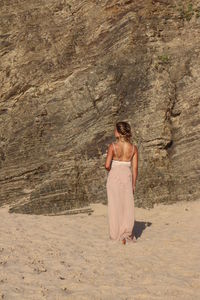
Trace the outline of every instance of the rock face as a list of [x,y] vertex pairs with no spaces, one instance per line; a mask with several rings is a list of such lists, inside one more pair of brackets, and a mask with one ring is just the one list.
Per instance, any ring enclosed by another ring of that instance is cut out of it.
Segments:
[[53,213],[84,206],[91,202],[107,202],[106,189],[107,172],[104,167],[106,152],[109,143],[114,141],[114,125],[116,121],[123,120],[129,121],[133,129],[133,142],[139,149],[139,169],[135,200],[137,206],[150,207],[159,202],[169,203],[181,200],[196,200],[200,195],[198,188],[200,164],[200,111],[200,7],[197,1],[185,1],[179,5],[174,1],[130,1],[126,0],[78,1],[59,0],[11,1],[6,0],[1,3],[0,18],[0,56],[1,97],[0,104],[0,205],[9,204],[11,212],[42,214]]

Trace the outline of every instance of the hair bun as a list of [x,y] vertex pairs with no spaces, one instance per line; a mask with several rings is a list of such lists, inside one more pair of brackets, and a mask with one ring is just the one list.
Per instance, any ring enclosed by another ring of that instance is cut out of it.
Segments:
[[119,133],[120,134],[127,140],[130,142],[130,138],[132,137],[131,127],[129,123],[124,121],[120,121],[122,122],[117,122],[116,124],[116,128]]

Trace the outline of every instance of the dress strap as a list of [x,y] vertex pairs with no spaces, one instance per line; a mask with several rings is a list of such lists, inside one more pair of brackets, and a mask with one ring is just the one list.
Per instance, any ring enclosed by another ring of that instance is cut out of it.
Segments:
[[114,152],[117,158],[117,156],[116,149],[114,143],[111,144],[113,144]]

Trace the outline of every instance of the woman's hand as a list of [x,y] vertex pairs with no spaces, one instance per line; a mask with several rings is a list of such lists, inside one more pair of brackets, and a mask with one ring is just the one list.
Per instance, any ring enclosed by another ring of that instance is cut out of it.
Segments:
[[135,192],[136,186],[134,184],[132,188],[133,188],[133,195]]

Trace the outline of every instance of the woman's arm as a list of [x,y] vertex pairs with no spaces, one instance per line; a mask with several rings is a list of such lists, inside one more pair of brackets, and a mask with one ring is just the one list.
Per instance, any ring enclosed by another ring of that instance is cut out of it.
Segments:
[[133,146],[135,147],[135,153],[132,160],[132,175],[133,177],[132,176],[133,189],[135,192],[136,183],[138,172],[138,151],[137,146]]
[[105,165],[106,170],[109,171],[110,171],[110,168],[113,155],[114,151],[113,149],[113,145],[111,143],[108,148],[106,160]]

